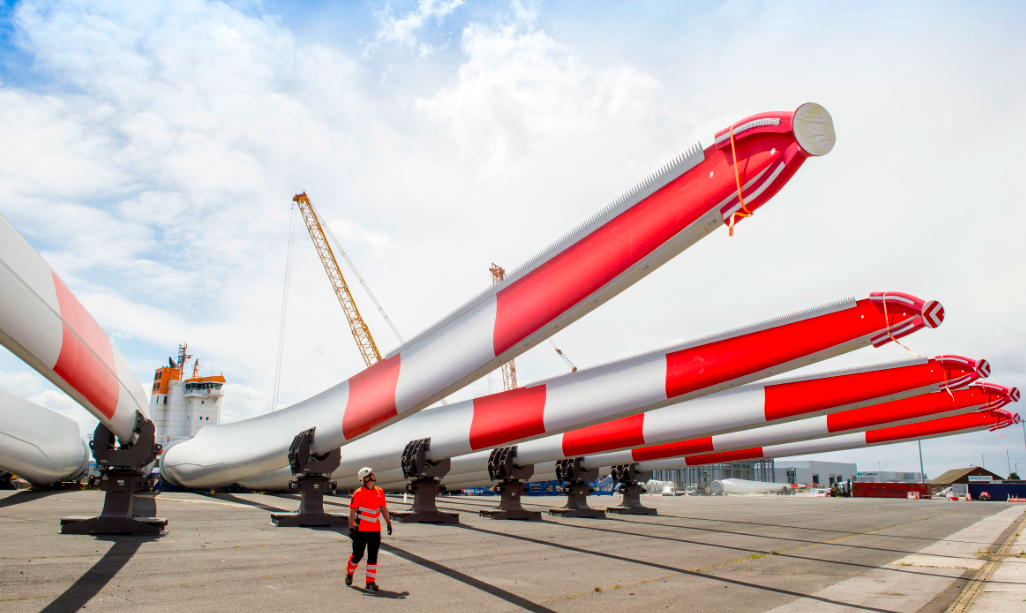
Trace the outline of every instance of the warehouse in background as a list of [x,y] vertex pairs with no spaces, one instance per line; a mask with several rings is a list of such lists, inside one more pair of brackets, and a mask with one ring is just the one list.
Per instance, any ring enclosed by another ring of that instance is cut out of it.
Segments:
[[922,473],[918,472],[880,471],[861,471],[856,474],[856,480],[859,482],[869,482],[906,483],[922,483],[926,481],[925,477]]
[[857,467],[855,463],[848,463],[817,461],[800,461],[783,459],[778,461],[775,468],[773,481],[790,484],[809,485],[820,487],[829,487],[848,480],[855,480],[857,473]]
[[698,492],[708,492],[713,481],[731,478],[743,479],[753,481],[770,482],[774,481],[774,468],[775,464],[773,458],[764,460],[743,461],[695,466],[673,469],[653,471],[652,480],[672,483],[675,490],[692,490]]
[[954,489],[963,494],[968,491],[967,486],[971,483],[987,483],[1001,480],[1002,477],[982,467],[967,467],[969,468],[953,469],[945,472],[936,478],[930,481],[931,491],[933,495],[935,495],[951,486],[961,486]]

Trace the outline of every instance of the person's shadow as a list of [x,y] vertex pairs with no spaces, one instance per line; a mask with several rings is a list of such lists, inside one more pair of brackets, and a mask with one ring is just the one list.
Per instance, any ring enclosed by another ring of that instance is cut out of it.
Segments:
[[405,599],[410,593],[406,591],[400,592],[395,592],[379,589],[379,591],[371,591],[354,585],[349,587],[365,596],[378,598],[399,599]]

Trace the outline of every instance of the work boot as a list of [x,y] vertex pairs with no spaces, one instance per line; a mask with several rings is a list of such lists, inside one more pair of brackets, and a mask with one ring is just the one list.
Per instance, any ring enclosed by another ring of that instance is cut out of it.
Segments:
[[376,592],[380,590],[376,582],[369,582],[366,584],[366,588],[368,591],[372,591]]
[[348,586],[352,586],[353,582],[353,574],[347,574],[345,580],[345,584]]

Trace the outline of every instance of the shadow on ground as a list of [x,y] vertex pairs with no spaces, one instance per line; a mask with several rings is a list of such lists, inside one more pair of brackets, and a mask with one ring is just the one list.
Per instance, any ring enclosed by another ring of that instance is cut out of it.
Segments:
[[158,537],[147,537],[120,535],[95,537],[97,541],[108,541],[113,543],[106,553],[85,573],[63,593],[43,609],[43,613],[67,613],[80,610],[108,584],[134,556],[143,543],[156,541]]

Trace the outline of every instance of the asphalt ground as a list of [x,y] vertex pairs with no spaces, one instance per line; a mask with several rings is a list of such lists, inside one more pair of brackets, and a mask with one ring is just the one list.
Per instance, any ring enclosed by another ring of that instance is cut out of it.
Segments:
[[[345,532],[327,529],[277,528],[269,522],[269,513],[297,509],[297,498],[289,495],[170,493],[138,501],[136,513],[169,517],[169,533],[161,538],[60,535],[61,516],[98,514],[103,494],[90,491],[47,492],[0,492],[0,611],[243,611],[412,611],[670,611],[761,612],[802,599],[814,608],[837,608],[845,603],[816,593],[873,570],[896,580],[890,590],[914,589],[932,569],[887,565],[1013,506],[1006,503],[779,497],[643,497],[644,504],[658,508],[659,516],[610,516],[605,520],[546,517],[543,522],[497,521],[479,517],[476,510],[497,505],[497,497],[441,498],[439,508],[461,512],[460,526],[397,524],[379,559],[378,594],[363,591],[363,565],[352,589],[342,583],[351,544]],[[936,591],[922,611],[944,611],[972,573],[936,569]],[[844,610],[889,611],[886,593],[872,605],[844,606]],[[563,503],[559,498],[528,497],[525,506],[541,509]],[[348,499],[329,497],[327,507],[345,514]],[[593,507],[604,507],[613,502],[608,496],[589,498]],[[992,548],[989,536],[961,547]],[[392,510],[406,509],[400,496],[389,500]]]

